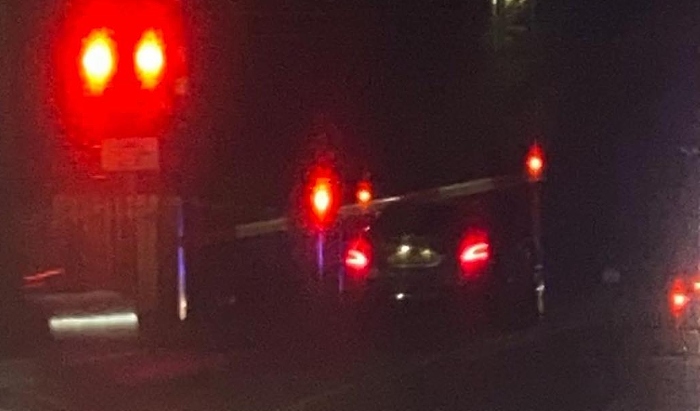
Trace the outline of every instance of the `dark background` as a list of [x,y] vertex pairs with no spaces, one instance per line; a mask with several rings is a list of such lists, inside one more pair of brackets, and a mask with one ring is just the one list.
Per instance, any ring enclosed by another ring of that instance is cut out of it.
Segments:
[[[186,3],[190,32],[191,85],[187,111],[171,141],[174,159],[167,172],[185,194],[235,204],[236,218],[242,221],[284,214],[314,130],[327,131],[340,154],[342,175],[350,182],[365,168],[373,172],[381,195],[456,182],[471,178],[520,171],[523,151],[535,136],[545,143],[550,161],[546,216],[551,270],[561,278],[591,279],[605,263],[627,266],[672,260],[676,245],[691,238],[679,207],[693,205],[692,184],[678,190],[692,168],[685,167],[675,148],[681,142],[696,139],[697,23],[700,13],[694,2],[539,0],[534,34],[527,43],[494,55],[485,44],[490,5],[484,1],[420,2],[239,2],[206,0]],[[17,235],[23,220],[44,205],[59,185],[51,165],[61,147],[46,92],[54,17],[60,5],[51,1],[23,2],[0,2],[0,208],[1,273],[11,276],[23,257]]]

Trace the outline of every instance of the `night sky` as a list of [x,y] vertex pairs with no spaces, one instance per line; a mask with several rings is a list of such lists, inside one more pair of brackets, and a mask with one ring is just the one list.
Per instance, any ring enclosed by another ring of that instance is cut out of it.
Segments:
[[259,202],[278,207],[283,205],[300,163],[308,154],[314,129],[327,130],[342,162],[340,166],[349,181],[356,179],[362,169],[371,170],[388,194],[451,180],[458,181],[465,175],[486,172],[475,149],[463,149],[465,143],[480,144],[486,134],[478,120],[483,109],[477,101],[484,87],[475,87],[475,76],[485,70],[483,37],[488,17],[488,4],[475,7],[456,4],[443,7],[401,7],[363,4],[355,7],[343,7],[330,3],[314,7],[302,4],[289,7],[289,11],[271,11],[243,3],[211,6],[224,11],[199,14],[208,24],[202,35],[204,47],[196,47],[196,52],[206,56],[194,62],[193,81],[195,105],[193,129],[209,169],[197,171],[207,182],[209,194],[219,197],[256,197]]

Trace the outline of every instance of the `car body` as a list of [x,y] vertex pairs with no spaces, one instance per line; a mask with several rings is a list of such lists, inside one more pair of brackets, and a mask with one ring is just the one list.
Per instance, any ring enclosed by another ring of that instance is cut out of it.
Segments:
[[465,301],[498,302],[517,310],[536,311],[535,297],[539,284],[534,275],[535,266],[532,231],[527,190],[525,186],[514,189],[443,201],[406,201],[390,205],[375,218],[356,225],[345,234],[343,258],[343,291],[354,300],[403,303],[418,301]]

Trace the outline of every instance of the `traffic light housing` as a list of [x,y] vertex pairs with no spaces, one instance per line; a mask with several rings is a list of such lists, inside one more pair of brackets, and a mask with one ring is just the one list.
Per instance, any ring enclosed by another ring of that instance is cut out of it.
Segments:
[[95,146],[108,138],[160,137],[164,134],[181,99],[186,92],[187,72],[184,21],[179,0],[74,0],[67,4],[61,16],[54,46],[54,57],[51,72],[52,100],[55,104],[61,125],[73,144]]

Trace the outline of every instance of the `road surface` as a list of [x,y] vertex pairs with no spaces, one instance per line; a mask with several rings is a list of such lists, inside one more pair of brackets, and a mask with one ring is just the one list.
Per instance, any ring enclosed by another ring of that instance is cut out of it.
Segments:
[[409,313],[400,314],[407,320],[378,339],[376,334],[350,336],[350,328],[338,325],[318,339],[290,333],[287,348],[278,343],[222,346],[204,343],[215,336],[211,330],[201,338],[157,348],[140,347],[96,349],[100,344],[85,344],[85,351],[64,345],[62,356],[57,351],[34,359],[4,362],[0,378],[0,409],[9,410],[360,410],[571,410],[665,409],[665,404],[698,405],[691,389],[698,388],[697,358],[675,355],[667,331],[658,325],[653,298],[630,292],[619,294],[601,289],[599,293],[557,304],[558,308],[543,320],[520,328],[475,322],[450,328],[445,322],[425,322]]

